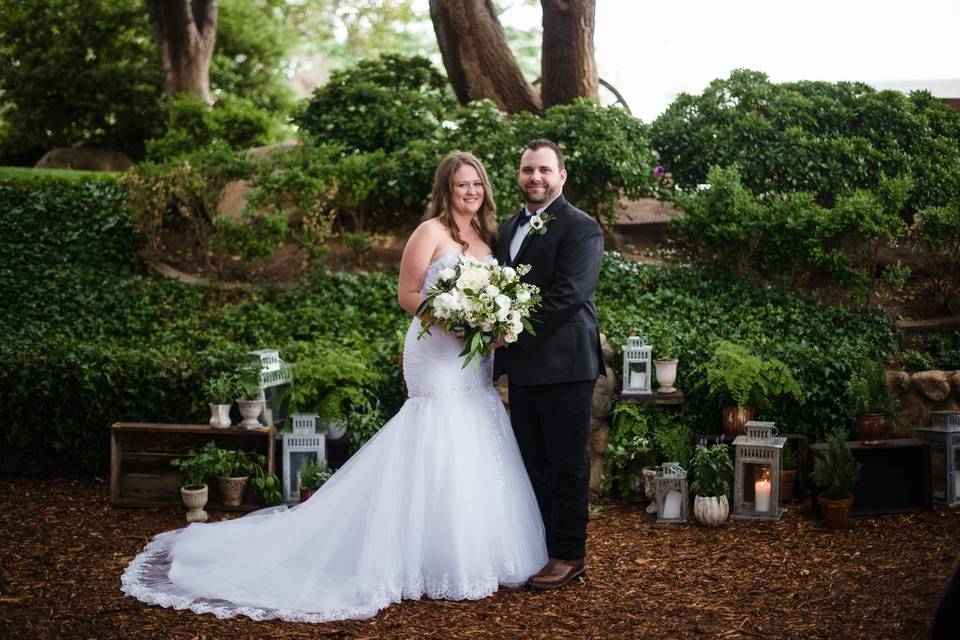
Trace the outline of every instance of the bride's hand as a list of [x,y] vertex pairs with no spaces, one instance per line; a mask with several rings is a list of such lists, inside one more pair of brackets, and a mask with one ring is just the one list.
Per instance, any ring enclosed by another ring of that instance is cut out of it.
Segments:
[[491,342],[489,346],[491,351],[501,347],[505,346],[506,342],[505,337],[501,337],[501,338],[493,342]]

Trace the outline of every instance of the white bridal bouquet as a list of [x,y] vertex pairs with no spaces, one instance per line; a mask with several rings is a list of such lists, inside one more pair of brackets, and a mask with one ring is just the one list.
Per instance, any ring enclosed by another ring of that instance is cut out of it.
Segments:
[[435,323],[451,333],[461,333],[465,346],[460,355],[466,356],[463,367],[488,353],[490,344],[501,339],[508,343],[513,343],[524,329],[535,335],[530,319],[531,312],[540,304],[539,288],[534,285],[521,282],[520,277],[530,271],[530,265],[519,265],[515,268],[480,261],[470,256],[461,256],[456,265],[442,269],[439,273],[437,282],[426,291],[426,296],[417,311],[423,327],[420,336],[429,333],[429,327]]

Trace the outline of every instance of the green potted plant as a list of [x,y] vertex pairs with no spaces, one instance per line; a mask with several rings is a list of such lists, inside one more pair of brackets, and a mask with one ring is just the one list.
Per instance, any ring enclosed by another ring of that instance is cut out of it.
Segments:
[[252,484],[267,505],[279,504],[282,500],[279,481],[275,474],[266,472],[266,459],[264,455],[240,450],[219,448],[213,441],[207,443],[203,451],[210,463],[209,475],[216,477],[225,506],[235,507],[240,505],[248,482]]
[[678,356],[677,335],[677,328],[670,324],[663,324],[656,331],[656,337],[653,346],[654,364],[659,393],[674,393],[678,390],[674,386],[677,376]]
[[310,498],[333,474],[327,467],[326,461],[313,458],[309,458],[302,463],[299,469],[299,488],[300,502],[304,502]]
[[203,522],[207,520],[208,515],[204,508],[208,500],[209,495],[207,479],[215,474],[218,460],[211,452],[209,448],[214,443],[210,442],[205,449],[198,453],[191,449],[187,458],[176,458],[170,461],[171,465],[183,472],[184,476],[181,480],[180,486],[181,497],[188,510],[186,516],[187,522]]
[[817,499],[826,526],[831,529],[838,529],[846,526],[854,498],[852,491],[859,478],[861,465],[855,461],[851,451],[846,445],[844,431],[837,431],[827,437],[827,448],[814,459],[812,477],[817,486],[822,490]]
[[263,400],[259,398],[260,390],[260,368],[250,364],[245,364],[235,369],[235,391],[238,397],[237,401],[241,415],[243,419],[239,425],[247,429],[259,429],[263,427],[258,418],[263,410]]
[[233,372],[221,371],[216,375],[209,378],[203,383],[203,391],[211,411],[210,425],[215,428],[229,428],[231,424],[230,412],[235,394],[236,386],[236,377]]
[[[610,413],[611,427],[604,454],[605,470],[601,485],[604,493],[614,493],[623,498],[633,495],[636,500],[641,500],[641,486],[644,481],[643,469],[656,463],[649,415],[640,405],[630,402],[617,402]],[[656,505],[653,501],[647,512],[656,512]],[[653,500],[652,489],[645,494]]]
[[727,497],[734,471],[733,464],[730,457],[728,444],[716,444],[711,446],[697,446],[690,463],[691,489],[695,495],[694,504],[694,515],[696,520],[702,524],[717,527],[722,525],[729,517],[729,501]]
[[887,380],[886,368],[879,362],[871,359],[863,359],[853,367],[845,389],[847,413],[855,422],[862,441],[873,444],[880,444],[887,435],[889,422],[896,419],[898,412],[898,403],[896,393]]
[[783,448],[781,458],[781,467],[779,487],[779,495],[781,504],[792,501],[794,496],[798,473],[798,454],[788,442]]
[[705,381],[708,396],[721,401],[724,432],[729,437],[745,434],[745,424],[754,418],[756,411],[768,411],[774,398],[791,397],[802,404],[806,397],[787,364],[775,358],[764,359],[750,351],[746,346],[725,340],[719,340],[714,344],[712,356],[698,368]]

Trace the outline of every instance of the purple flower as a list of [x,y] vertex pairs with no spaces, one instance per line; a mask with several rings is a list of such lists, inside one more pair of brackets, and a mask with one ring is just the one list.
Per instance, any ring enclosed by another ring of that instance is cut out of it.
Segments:
[[654,168],[653,173],[655,177],[661,177],[666,173],[665,169],[662,165],[658,165]]

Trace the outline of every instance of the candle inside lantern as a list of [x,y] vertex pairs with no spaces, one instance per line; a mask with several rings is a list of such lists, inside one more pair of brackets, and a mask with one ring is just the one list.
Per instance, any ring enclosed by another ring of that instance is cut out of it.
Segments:
[[755,511],[762,512],[768,512],[770,507],[771,487],[772,489],[768,471],[764,469],[764,472],[760,479],[755,482]]
[[663,512],[662,517],[665,519],[679,519],[681,515],[682,494],[679,490],[673,489],[668,492],[664,500]]
[[630,375],[630,379],[629,386],[632,388],[644,388],[646,380],[646,375],[644,372],[636,371],[632,371]]

